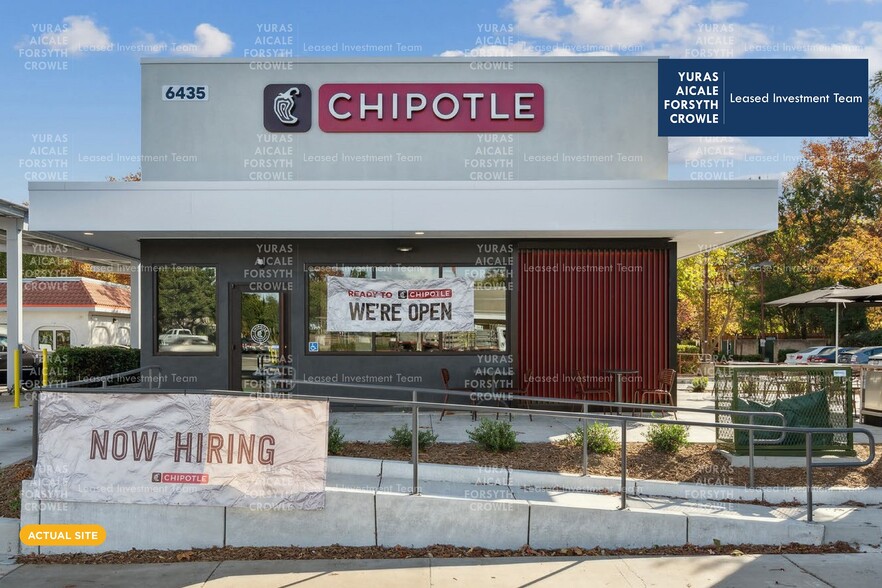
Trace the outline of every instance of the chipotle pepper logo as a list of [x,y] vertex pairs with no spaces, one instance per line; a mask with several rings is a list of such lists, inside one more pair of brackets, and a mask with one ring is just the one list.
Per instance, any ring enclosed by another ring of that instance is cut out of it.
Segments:
[[154,472],[152,475],[152,482],[157,483],[186,484],[207,484],[209,480],[209,475],[204,473],[170,473]]
[[301,84],[269,84],[264,89],[263,103],[264,109],[264,126],[267,131],[291,133],[308,131],[311,127],[312,120],[311,91],[308,85]]

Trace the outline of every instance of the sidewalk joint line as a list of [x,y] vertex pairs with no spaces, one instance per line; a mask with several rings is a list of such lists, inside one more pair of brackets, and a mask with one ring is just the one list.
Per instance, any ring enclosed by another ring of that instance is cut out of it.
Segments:
[[813,573],[804,568],[791,559],[787,554],[783,554],[783,557],[801,571],[807,574],[821,583],[831,588],[835,588],[835,586],[825,581]]
[[220,566],[224,563],[224,560],[220,561],[218,561],[216,566],[212,569],[207,578],[202,582],[201,586],[205,587],[207,583],[211,581],[214,575],[217,571]]

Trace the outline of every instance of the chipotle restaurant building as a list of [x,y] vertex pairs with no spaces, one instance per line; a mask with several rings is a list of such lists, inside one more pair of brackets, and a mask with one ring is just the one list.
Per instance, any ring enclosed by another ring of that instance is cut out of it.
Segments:
[[668,141],[657,135],[657,60],[653,58],[517,58],[501,60],[437,59],[147,60],[142,61],[142,182],[31,183],[29,228],[79,241],[134,261],[133,290],[139,294],[142,365],[160,365],[171,387],[261,389],[267,365],[289,364],[301,380],[441,388],[441,368],[449,370],[452,387],[488,388],[501,383],[526,388],[532,396],[573,397],[578,373],[594,388],[610,387],[609,369],[636,369],[623,388],[628,401],[638,389],[656,386],[660,369],[675,366],[676,260],[776,229],[778,187],[775,181],[668,181]]

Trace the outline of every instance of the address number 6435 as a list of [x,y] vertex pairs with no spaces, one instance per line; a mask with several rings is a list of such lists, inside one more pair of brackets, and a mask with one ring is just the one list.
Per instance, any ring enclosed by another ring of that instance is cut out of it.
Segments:
[[208,100],[208,86],[184,85],[166,85],[162,87],[162,99],[165,101],[204,101]]

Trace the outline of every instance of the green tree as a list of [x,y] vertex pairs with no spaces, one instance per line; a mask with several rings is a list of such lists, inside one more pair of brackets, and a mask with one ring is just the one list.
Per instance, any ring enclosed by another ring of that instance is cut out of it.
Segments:
[[188,329],[194,334],[208,335],[210,339],[214,339],[216,315],[216,268],[171,266],[159,269],[157,276],[157,318],[160,335],[172,329]]

